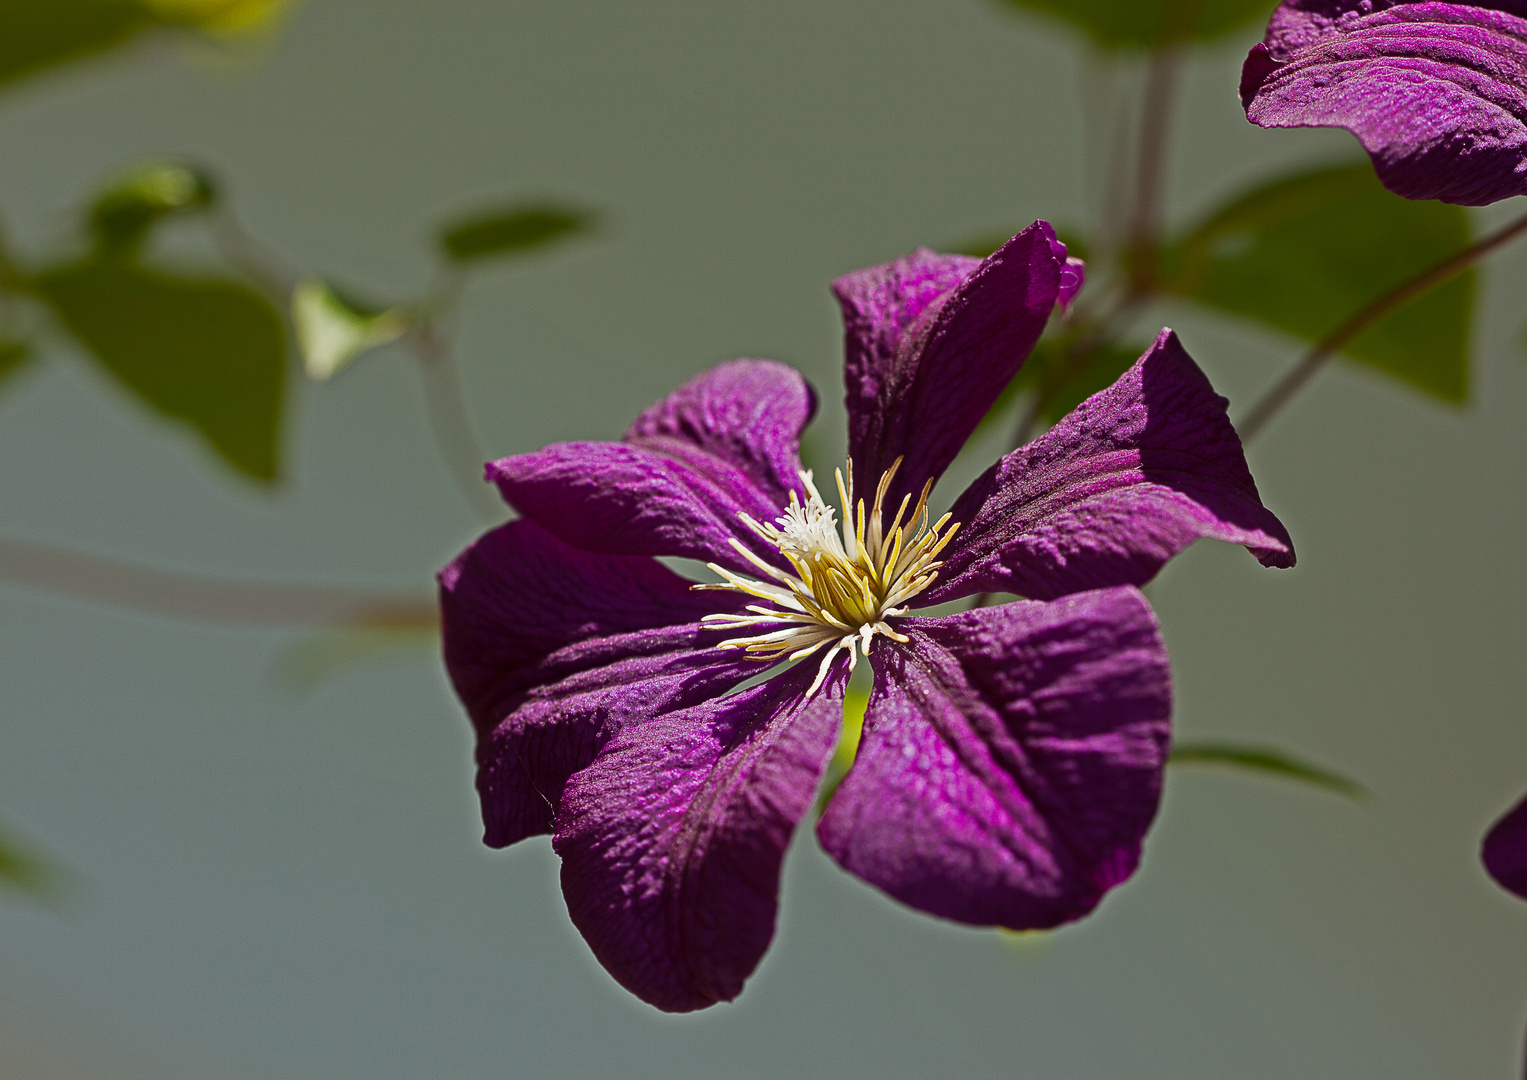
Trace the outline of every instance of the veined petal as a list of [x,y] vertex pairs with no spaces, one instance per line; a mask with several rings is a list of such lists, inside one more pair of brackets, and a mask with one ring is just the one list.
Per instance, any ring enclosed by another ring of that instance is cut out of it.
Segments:
[[758,963],[773,935],[781,862],[794,827],[810,803],[840,726],[846,664],[839,662],[820,692],[806,695],[818,665],[807,662],[744,691],[633,725],[607,744],[594,762],[567,783],[553,844],[563,859],[562,884],[570,915],[600,961],[625,988],[664,1011],[689,1011],[734,998]]
[[1522,898],[1527,900],[1527,796],[1523,799],[1494,824],[1483,840],[1481,852],[1482,862],[1493,879],[1502,887]]
[[700,618],[734,602],[691,592],[686,581],[650,559],[591,554],[566,545],[530,521],[515,521],[485,534],[439,575],[445,664],[477,731],[478,786],[488,846],[501,847],[531,835],[549,832],[566,778],[591,762],[601,745],[632,720],[683,707],[723,691],[757,671],[714,648],[726,635],[701,624]]
[[912,907],[962,922],[1022,929],[1049,927],[1082,917],[1137,868],[1142,838],[1156,813],[1169,738],[1170,680],[1168,660],[1153,615],[1136,589],[1120,588],[1070,596],[1055,602],[1020,602],[934,619],[909,619],[899,624],[909,643],[883,646],[872,656],[876,676],[857,757],[816,827],[823,846],[843,867]]
[[1226,415],[1225,405],[1171,330],[1164,330],[1149,351],[1111,387],[1091,397],[1039,439],[1003,457],[961,495],[950,513],[964,525],[944,554],[939,579],[918,603],[935,604],[979,592],[1000,591],[1044,600],[1082,590],[1148,582],[1167,561],[1201,536],[1245,545],[1265,566],[1288,567],[1295,561],[1287,529],[1262,505],[1237,435]]
[[1264,127],[1330,126],[1351,130],[1369,153],[1384,186],[1405,197],[1479,206],[1527,192],[1527,2],[1508,0],[1470,4],[1376,0],[1288,0],[1274,13],[1265,42],[1253,49],[1244,66],[1241,93],[1249,120]]
[[728,362],[698,376],[643,413],[627,432],[624,441],[688,463],[699,472],[707,471],[713,458],[723,460],[743,471],[775,508],[787,506],[791,492],[806,496],[800,481],[799,438],[818,406],[815,392],[797,370],[776,361],[743,359]]
[[903,458],[886,501],[893,508],[907,493],[915,497],[926,480],[941,475],[1032,349],[1059,298],[1065,254],[1047,223],[1037,221],[984,261],[920,250],[900,260],[852,273],[833,282],[845,321],[847,406],[855,491],[873,493],[881,476],[899,458]]
[[779,565],[778,552],[738,524],[739,513],[769,522],[778,516],[792,490],[799,491],[798,437],[815,410],[815,396],[802,377],[787,365],[761,360],[736,360],[703,373],[642,414],[621,443],[591,442],[555,444],[540,451],[490,462],[486,472],[510,504],[566,542],[586,550],[628,555],[680,556],[715,562],[748,573],[754,572],[729,541],[738,536],[759,555]]

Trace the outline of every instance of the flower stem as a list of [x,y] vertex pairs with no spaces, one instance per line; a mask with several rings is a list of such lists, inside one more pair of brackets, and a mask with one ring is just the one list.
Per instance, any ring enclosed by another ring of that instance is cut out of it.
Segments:
[[0,538],[0,580],[27,588],[62,593],[97,602],[153,614],[234,624],[278,626],[347,626],[384,629],[433,627],[438,622],[437,608],[428,596],[380,593],[339,588],[237,583],[163,572],[29,542]]
[[248,230],[226,199],[213,208],[203,218],[207,236],[213,247],[225,262],[243,274],[284,311],[289,304],[293,291],[303,276],[300,270],[269,246],[258,240]]
[[1128,244],[1128,272],[1135,291],[1147,291],[1154,287],[1158,271],[1159,232],[1169,136],[1182,52],[1176,45],[1166,45],[1153,52],[1145,78],[1135,179],[1135,195]]
[[504,510],[482,479],[482,468],[487,459],[473,432],[455,362],[444,340],[436,317],[419,325],[410,336],[418,356],[431,430],[446,468],[464,499],[478,517],[490,524],[503,521]]
[[1527,230],[1527,216],[1523,216],[1478,241],[1474,244],[1406,281],[1366,306],[1320,340],[1276,383],[1251,408],[1236,427],[1243,442],[1256,436],[1286,403],[1349,342],[1382,318],[1461,273],[1490,253]]

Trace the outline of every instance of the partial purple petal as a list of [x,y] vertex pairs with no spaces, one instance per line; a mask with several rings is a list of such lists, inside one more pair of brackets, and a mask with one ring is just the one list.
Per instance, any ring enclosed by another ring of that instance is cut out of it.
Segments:
[[1168,747],[1171,698],[1169,663],[1153,614],[1137,590],[1121,587],[1044,602],[1022,601],[941,618],[902,620],[898,626],[912,641],[872,653],[876,676],[857,757],[817,826],[823,847],[845,868],[912,907],[962,922],[1022,929],[1051,927],[1083,916],[1137,867],[1142,840],[1156,812]]
[[753,569],[729,544],[732,536],[744,540],[761,556],[778,562],[778,554],[738,522],[740,512],[768,522],[780,516],[791,490],[800,491],[798,440],[815,407],[815,396],[797,371],[772,361],[737,360],[705,372],[641,415],[621,443],[565,443],[489,463],[487,474],[511,505],[568,543],[586,550],[626,555],[681,556],[716,562],[747,573]]
[[1482,842],[1481,858],[1486,869],[1501,887],[1527,900],[1527,797],[1525,797],[1492,826]]
[[1244,65],[1241,94],[1250,121],[1265,127],[1329,126],[1349,129],[1368,151],[1384,186],[1404,197],[1479,206],[1527,192],[1527,2],[1506,0],[1476,4],[1394,3],[1390,0],[1289,0],[1275,11],[1264,43],[1255,47]]
[[784,508],[792,491],[805,498],[800,479],[799,438],[816,411],[816,393],[797,370],[776,361],[743,359],[725,363],[697,377],[642,414],[627,432],[624,441],[687,463],[698,472],[707,472],[716,458],[738,467],[775,506]]
[[485,534],[439,575],[445,662],[455,688],[468,710],[477,733],[478,786],[485,825],[485,843],[498,848],[532,835],[548,832],[567,777],[590,763],[600,747],[629,721],[684,707],[724,690],[755,673],[757,669],[714,647],[726,635],[700,626],[701,616],[733,606],[727,594],[691,592],[686,581],[650,559],[590,554],[566,545],[530,521],[515,521]]
[[845,322],[849,448],[857,491],[871,498],[880,477],[899,457],[904,458],[890,493],[891,506],[943,472],[1031,351],[1059,298],[1064,254],[1057,255],[1050,225],[1037,221],[984,261],[935,254],[923,249],[895,262],[855,272],[833,282]]
[[1149,351],[1111,387],[1092,396],[1039,439],[1002,458],[961,495],[950,512],[961,525],[934,585],[918,602],[934,604],[979,592],[1007,592],[1045,600],[1081,590],[1147,582],[1175,555],[1201,536],[1244,545],[1266,566],[1287,567],[1295,562],[1287,530],[1262,504],[1222,399],[1170,330],[1164,330]]
[[1083,260],[1069,256],[1067,246],[1059,239],[1052,239],[1050,244],[1052,252],[1061,265],[1060,280],[1057,301],[1063,312],[1067,311],[1085,283],[1085,264]]
[[840,727],[846,666],[842,660],[816,696],[804,698],[818,665],[809,660],[752,688],[628,727],[566,786],[553,843],[563,860],[562,884],[570,915],[602,964],[628,990],[664,1011],[690,1011],[735,998],[765,952],[774,931],[781,862],[795,825],[808,807]]

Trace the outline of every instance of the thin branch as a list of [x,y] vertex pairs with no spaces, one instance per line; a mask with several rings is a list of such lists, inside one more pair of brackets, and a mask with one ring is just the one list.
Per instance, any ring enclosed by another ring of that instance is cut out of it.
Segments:
[[1135,183],[1134,203],[1129,236],[1129,271],[1132,282],[1142,289],[1154,288],[1157,272],[1156,265],[1169,138],[1177,84],[1182,60],[1182,49],[1175,45],[1167,45],[1152,52],[1144,83]]
[[467,503],[482,520],[493,524],[504,520],[505,510],[482,479],[482,469],[487,457],[474,435],[456,365],[443,335],[440,320],[448,313],[453,302],[447,295],[427,320],[416,326],[409,336],[417,354],[425,392],[426,406],[434,438],[447,470]]
[[1283,406],[1348,343],[1372,325],[1399,308],[1444,283],[1527,230],[1527,216],[1523,216],[1440,263],[1411,278],[1369,304],[1320,340],[1252,407],[1237,426],[1243,442],[1257,435]]
[[217,253],[227,262],[242,273],[285,308],[289,304],[293,292],[304,276],[299,268],[247,231],[230,205],[224,200],[204,217],[208,237]]
[[240,583],[169,573],[29,542],[0,538],[0,581],[26,588],[69,595],[95,602],[153,614],[233,624],[280,626],[346,626],[385,629],[432,627],[438,623],[437,607],[428,596],[335,588]]

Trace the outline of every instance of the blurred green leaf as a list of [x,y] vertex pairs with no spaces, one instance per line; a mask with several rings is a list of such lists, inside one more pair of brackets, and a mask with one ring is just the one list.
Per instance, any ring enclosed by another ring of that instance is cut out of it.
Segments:
[[1175,744],[1171,752],[1169,762],[1176,765],[1187,764],[1211,765],[1251,771],[1310,784],[1357,801],[1368,798],[1369,793],[1361,784],[1340,774],[1309,763],[1274,748],[1213,742]]
[[4,831],[0,831],[0,887],[41,903],[52,904],[60,900],[65,889],[66,874],[53,863],[30,849]]
[[51,66],[103,52],[122,43],[154,23],[154,17],[136,0],[0,0],[0,84],[11,82]]
[[0,0],[0,84],[12,82],[55,66],[106,52],[131,40],[136,34],[156,26],[177,26],[217,35],[236,35],[268,29],[291,4],[291,0]]
[[589,230],[595,219],[591,213],[575,208],[550,204],[522,204],[463,219],[444,228],[440,236],[440,245],[449,258],[459,262],[464,262],[525,252]]
[[98,196],[90,211],[90,229],[99,244],[113,248],[127,248],[137,246],[153,224],[166,216],[206,208],[215,203],[216,187],[206,174],[181,164],[170,162],[152,162],[133,167],[108,184]]
[[1005,4],[1060,19],[1085,33],[1094,44],[1105,49],[1146,49],[1177,42],[1210,40],[1268,20],[1277,0],[1002,0]]
[[1146,347],[1123,344],[1103,346],[1082,354],[1073,353],[1074,342],[1063,334],[1043,339],[982,420],[983,427],[1007,417],[1016,399],[1025,394],[1041,395],[1037,417],[1045,426],[1051,425],[1069,413],[1086,398],[1110,385],[1145,352]]
[[143,6],[167,23],[188,26],[213,34],[244,34],[268,29],[293,6],[294,0],[142,0]]
[[279,432],[286,377],[286,336],[279,312],[258,293],[237,281],[172,275],[123,260],[94,258],[45,271],[36,280],[36,287],[67,329],[118,379],[158,413],[190,423],[228,464],[253,479],[272,482],[279,473]]
[[[1231,313],[1246,316],[1309,341],[1319,340],[1375,299],[1470,244],[1468,215],[1464,207],[1406,200],[1385,191],[1367,165],[1324,169],[1278,180],[1238,197],[1167,248],[1163,255],[1164,282],[1169,291]],[[1469,392],[1469,346],[1476,277],[1471,269],[1385,318],[1351,341],[1343,351],[1348,358],[1400,379],[1427,394],[1448,402],[1464,402]]]
[[409,329],[410,319],[407,312],[396,308],[373,312],[364,311],[357,305],[339,296],[323,280],[309,279],[299,284],[292,296],[292,319],[306,374],[316,381],[324,381],[332,377],[362,353],[395,340]]
[[27,342],[0,338],[0,385],[4,384],[8,377],[24,365],[32,356],[32,348]]

